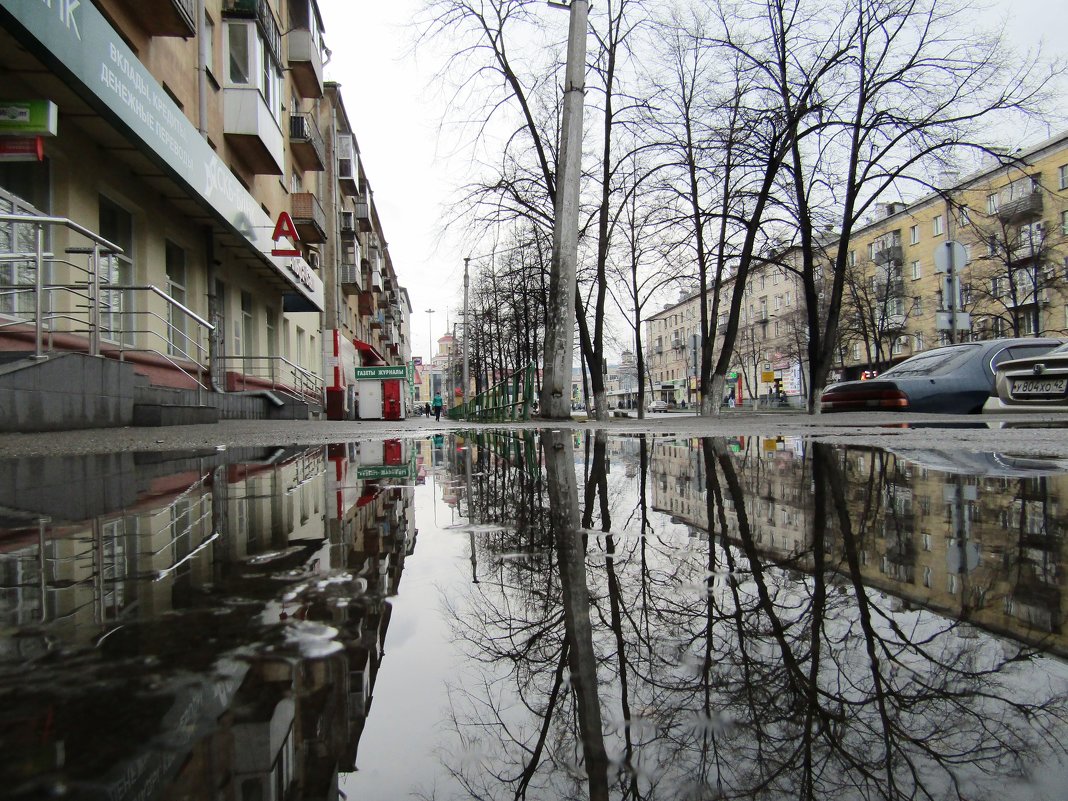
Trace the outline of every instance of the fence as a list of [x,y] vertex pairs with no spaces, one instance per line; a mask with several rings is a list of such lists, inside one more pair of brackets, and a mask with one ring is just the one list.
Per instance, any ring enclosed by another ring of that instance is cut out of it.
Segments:
[[489,422],[529,421],[533,404],[536,373],[536,365],[532,362],[522,369],[508,376],[485,391],[476,395],[468,402],[449,409],[449,419]]

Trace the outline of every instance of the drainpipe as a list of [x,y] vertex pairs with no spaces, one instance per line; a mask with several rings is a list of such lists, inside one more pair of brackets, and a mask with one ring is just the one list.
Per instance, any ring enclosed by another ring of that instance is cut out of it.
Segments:
[[198,56],[198,131],[206,140],[208,136],[207,115],[207,94],[208,90],[207,73],[208,45],[205,35],[207,31],[205,0],[197,0]]
[[220,347],[224,333],[219,327],[218,300],[216,293],[217,273],[217,266],[215,262],[213,231],[212,226],[205,226],[204,230],[205,240],[205,259],[207,267],[208,297],[208,319],[216,328],[209,333],[209,343],[208,356],[211,385],[214,392],[221,393],[225,391],[219,384],[221,353]]

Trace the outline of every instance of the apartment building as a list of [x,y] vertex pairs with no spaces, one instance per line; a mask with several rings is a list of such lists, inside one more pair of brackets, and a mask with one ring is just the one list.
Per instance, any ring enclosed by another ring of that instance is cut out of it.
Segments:
[[[100,0],[78,3],[0,1],[0,101],[6,122],[0,125],[0,212],[24,218],[0,221],[0,351],[34,358],[35,385],[51,387],[32,406],[41,412],[7,421],[16,429],[179,421],[174,411],[185,407],[193,418],[296,416],[352,417],[355,365],[403,365],[408,357],[408,299],[398,282],[339,87],[323,80],[329,53],[317,0]],[[26,388],[0,385],[5,397]]]
[[[841,354],[849,378],[885,366],[918,351],[949,342],[1005,336],[1064,335],[1068,327],[1068,131],[1015,155],[1013,165],[982,170],[960,181],[948,176],[943,188],[909,204],[885,203],[877,218],[854,233],[848,258],[850,267],[843,304]],[[959,242],[964,248],[955,252],[966,257],[966,263],[948,265],[949,242]],[[957,279],[949,284],[948,267],[952,266]]]

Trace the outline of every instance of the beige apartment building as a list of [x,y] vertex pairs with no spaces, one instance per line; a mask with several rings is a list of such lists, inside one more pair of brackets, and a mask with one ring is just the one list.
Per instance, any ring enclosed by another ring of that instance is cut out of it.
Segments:
[[[852,239],[842,321],[843,331],[840,349],[849,378],[866,369],[880,369],[917,351],[952,342],[1003,336],[1062,335],[1068,332],[1068,281],[1065,274],[1068,255],[1068,131],[1017,154],[1014,165],[985,170],[958,181],[947,181],[944,189],[909,204],[884,204],[878,218],[856,232]],[[948,286],[949,242],[960,242],[967,263],[951,265],[958,277],[953,289]]]
[[[832,367],[832,378],[856,378],[877,372],[916,352],[947,343],[1009,336],[1068,335],[1068,131],[1015,155],[1015,164],[983,170],[963,179],[946,179],[944,188],[910,203],[884,203],[870,221],[855,231],[849,249],[837,356]],[[807,344],[803,291],[798,276],[789,269],[790,251],[778,261],[754,265],[748,279],[728,388],[738,402],[784,395],[789,402],[800,403],[808,394]],[[646,331],[648,377],[654,397],[678,404],[695,399],[696,380],[691,357],[691,337],[699,332],[699,302],[696,294],[668,306],[647,320]],[[728,313],[722,310],[715,330],[724,332]],[[952,267],[956,280],[950,285],[948,268]]]
[[6,122],[0,124],[0,213],[22,218],[0,220],[0,347],[9,361],[29,356],[40,392],[31,404],[21,386],[1,385],[0,393],[16,407],[40,411],[10,418],[4,425],[17,429],[129,424],[177,418],[261,417],[354,414],[355,366],[404,364],[409,357],[408,302],[392,264],[370,186],[338,85],[323,80],[330,53],[317,0],[114,0],[53,4],[0,0],[0,101]]

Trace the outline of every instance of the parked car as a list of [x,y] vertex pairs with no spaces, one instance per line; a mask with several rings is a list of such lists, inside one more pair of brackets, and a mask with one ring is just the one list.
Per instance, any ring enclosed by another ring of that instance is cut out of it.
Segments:
[[1068,412],[1068,342],[1054,349],[1043,354],[1002,362],[997,365],[995,376],[995,391],[986,402],[983,411],[987,413],[1006,412]]
[[654,400],[649,403],[647,407],[647,411],[665,411],[669,409],[669,405],[666,401],[662,400]]
[[1043,338],[1017,338],[965,343],[938,348],[911,356],[873,379],[842,382],[829,386],[821,396],[821,412],[874,410],[968,414],[981,412],[987,400],[994,391],[994,369],[1002,362],[1046,353],[1059,345],[1061,340]]

